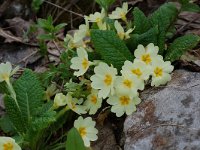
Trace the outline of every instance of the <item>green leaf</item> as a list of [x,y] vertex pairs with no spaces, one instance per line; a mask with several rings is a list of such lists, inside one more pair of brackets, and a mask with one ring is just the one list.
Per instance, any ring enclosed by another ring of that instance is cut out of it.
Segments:
[[106,10],[108,10],[109,6],[113,4],[115,1],[116,0],[95,0],[96,2],[97,3]]
[[34,73],[30,70],[26,69],[21,77],[15,82],[14,87],[16,94],[17,97],[16,97],[21,113],[21,117],[23,118],[23,122],[25,122],[27,129],[32,119],[35,115],[38,110],[38,108],[42,106],[43,93],[44,93],[39,81]]
[[91,33],[91,39],[94,45],[95,49],[102,57],[106,63],[111,64],[119,70],[120,70],[126,60],[132,60],[133,58],[133,57],[129,50],[126,46],[124,42],[118,37],[114,31],[108,31],[96,30],[92,30]]
[[157,38],[158,32],[158,28],[157,26],[155,27],[150,29],[146,32],[142,34],[138,35],[140,34],[133,34],[129,37],[132,37],[126,41],[128,47],[131,51],[133,53],[135,49],[136,49],[139,44],[143,44],[141,45],[146,46],[150,43],[155,43],[153,44],[157,45]]
[[184,11],[195,12],[199,13],[200,11],[200,7],[196,4],[192,3],[188,3],[183,5],[182,6],[181,10]]
[[134,28],[134,33],[139,34],[141,34],[147,31],[151,28],[151,25],[148,19],[145,15],[140,9],[136,7],[136,9],[135,7],[133,12],[134,20],[134,24],[135,30]]
[[189,3],[189,0],[180,0],[178,1],[182,4],[186,4]]
[[15,132],[15,130],[13,125],[8,115],[5,115],[1,117],[0,120],[0,125],[1,131],[2,129],[4,133],[11,133]]
[[163,55],[165,48],[165,37],[167,32],[174,23],[177,17],[178,13],[178,11],[176,7],[173,3],[166,3],[163,5],[157,10],[152,14],[151,15],[149,19],[150,19],[152,26],[158,26],[159,33],[158,36],[158,40],[159,54]]
[[86,150],[85,145],[84,147],[84,143],[79,133],[76,128],[72,128],[69,132],[67,138],[66,146],[66,150]]
[[4,98],[4,102],[6,110],[6,112],[8,115],[10,120],[17,131],[18,133],[22,134],[26,132],[27,128],[27,127],[24,121],[21,110],[20,110],[15,101],[11,96],[6,95]]
[[45,0],[33,0],[31,4],[31,6],[36,13],[40,8],[40,7],[44,1]]
[[55,26],[55,30],[54,28],[55,32],[58,32],[59,31],[67,25],[67,23],[60,23],[62,24],[57,24],[59,25]]
[[37,39],[42,40],[53,40],[54,38],[55,37],[51,34],[41,34],[37,36]]
[[165,60],[170,60],[172,62],[180,58],[185,52],[194,48],[200,41],[200,37],[196,35],[189,34],[184,36],[183,36],[176,39],[169,47],[167,51],[167,53],[165,57]]
[[55,119],[56,113],[52,108],[51,110],[53,103],[51,102],[44,104],[42,107],[37,110],[37,112],[36,116],[33,121],[32,124],[33,131],[34,130],[36,131],[41,130],[47,128],[47,127],[57,119]]

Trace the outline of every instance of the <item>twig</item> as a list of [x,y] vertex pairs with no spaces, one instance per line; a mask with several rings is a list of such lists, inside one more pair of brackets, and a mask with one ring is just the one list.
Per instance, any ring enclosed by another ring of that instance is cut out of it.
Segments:
[[45,0],[44,2],[46,2],[46,3],[54,6],[65,11],[73,14],[84,18],[85,17],[81,14],[74,12],[70,10],[68,10],[60,6]]

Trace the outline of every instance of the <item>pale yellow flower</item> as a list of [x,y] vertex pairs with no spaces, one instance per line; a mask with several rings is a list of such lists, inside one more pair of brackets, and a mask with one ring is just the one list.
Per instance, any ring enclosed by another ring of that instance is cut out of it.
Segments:
[[130,32],[131,34],[134,29],[130,28],[129,30],[125,32],[123,28],[120,23],[116,20],[114,24],[115,27],[117,31],[117,33],[119,37],[119,38],[123,40],[124,39],[129,39],[130,37]]
[[123,94],[132,96],[136,96],[138,94],[137,92],[141,82],[140,81],[136,76],[132,76],[128,74],[125,76],[119,76],[116,78],[114,86],[116,91],[114,92],[117,94],[121,94],[119,95]]
[[122,8],[118,7],[112,12],[113,13],[109,15],[109,18],[112,19],[121,19],[126,22],[127,22],[126,14],[128,13],[128,4],[126,1],[124,4],[123,2]]
[[137,49],[135,50],[134,54],[136,58],[136,60],[140,60],[144,62],[147,65],[151,65],[153,60],[159,58],[157,57],[161,57],[162,56],[158,55],[158,50],[159,50],[158,46],[154,46],[154,45],[155,44],[151,43],[149,44],[145,47],[142,45],[138,45]]
[[99,108],[101,107],[102,103],[102,98],[98,98],[98,90],[94,90],[94,88],[91,92],[91,94],[87,96],[87,99],[84,103],[84,104],[87,108],[88,111],[89,109],[89,114],[91,115],[96,113]]
[[123,95],[124,94],[120,95],[117,95],[111,96],[107,99],[107,103],[111,105],[112,105],[111,110],[111,112],[116,113],[116,116],[119,117],[121,117],[125,112],[128,116],[129,115],[136,111],[136,105],[138,105],[141,101],[141,100],[138,96],[134,97],[132,97],[128,95]]
[[7,82],[8,82],[11,75],[12,70],[12,66],[10,62],[5,62],[7,63],[1,63],[0,66],[0,82],[6,81]]
[[106,98],[109,94],[113,95],[114,93],[114,82],[116,78],[117,73],[117,69],[109,66],[106,63],[100,62],[99,65],[94,68],[95,75],[91,76],[90,80],[92,81],[91,85],[93,89],[95,89],[99,90],[98,95],[99,98]]
[[68,107],[73,111],[80,115],[81,114],[86,114],[87,112],[86,111],[86,107],[81,105],[80,104],[84,101],[80,99],[79,100],[76,98],[72,98],[71,94],[69,92],[66,97],[67,101],[66,102]]
[[166,84],[167,82],[171,80],[171,75],[169,74],[173,71],[174,67],[172,66],[170,61],[168,61],[164,62],[163,59],[160,58],[158,59],[153,60],[152,67],[152,79],[151,86],[156,86],[157,88],[157,86]]
[[78,70],[74,72],[75,77],[76,76],[80,76],[84,74],[88,69],[91,63],[88,59],[88,55],[85,49],[81,47],[77,49],[77,55],[78,55],[77,57],[73,57],[71,60],[71,64],[72,63],[70,67],[71,68],[75,70]]
[[15,142],[15,140],[9,137],[5,137],[1,136],[0,139],[0,150],[21,150],[20,146]]
[[53,104],[54,108],[57,108],[62,106],[65,106],[67,104],[67,100],[66,96],[62,93],[57,93],[54,99],[54,106]]
[[95,123],[96,125],[95,121],[93,121],[91,117],[88,117],[84,119],[83,118],[81,115],[76,121],[75,119],[74,126],[78,131],[82,138],[84,142],[84,144],[86,147],[90,147],[90,141],[96,141],[98,139],[97,135],[98,131],[95,127]]
[[140,82],[138,86],[139,89],[142,90],[144,89],[144,80],[150,79],[149,78],[149,77],[151,73],[151,67],[146,65],[144,62],[136,59],[133,64],[132,62],[127,60],[128,61],[125,61],[123,66],[122,67],[121,73],[123,76],[128,75],[132,75],[137,77]]

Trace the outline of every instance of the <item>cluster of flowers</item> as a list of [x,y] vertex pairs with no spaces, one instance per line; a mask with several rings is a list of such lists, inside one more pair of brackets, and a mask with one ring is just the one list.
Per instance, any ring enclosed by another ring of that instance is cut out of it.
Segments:
[[[89,22],[96,23],[100,31],[101,30],[110,30],[109,25],[103,20],[107,17],[105,12],[102,8],[102,12],[95,12],[95,13],[85,17],[85,24],[80,25],[78,30],[74,33],[74,36],[68,35],[65,41],[68,41],[68,47],[77,50],[77,57],[71,58],[71,64],[70,68],[75,70],[74,75],[78,77],[83,75],[86,73],[90,66],[95,66],[94,71],[94,75],[90,76],[90,81],[91,91],[86,100],[74,98],[72,97],[72,93],[68,93],[66,96],[61,93],[59,93],[55,96],[54,103],[55,108],[67,105],[66,108],[71,110],[79,114],[86,114],[88,110],[90,115],[95,114],[101,106],[103,99],[107,99],[107,103],[111,105],[111,112],[116,113],[116,117],[120,117],[124,114],[131,115],[136,109],[136,105],[142,101],[139,97],[138,90],[143,90],[147,81],[151,78],[151,86],[157,86],[162,85],[171,79],[170,73],[173,71],[173,67],[169,61],[164,62],[162,56],[158,55],[159,48],[152,43],[151,43],[145,47],[140,44],[134,53],[135,58],[133,62],[129,61],[130,60],[125,61],[119,76],[117,70],[117,69],[103,62],[99,61],[95,61],[91,62],[88,58],[87,51],[91,51],[91,48],[86,44],[91,41],[89,39],[90,33]],[[85,119],[84,120],[81,116],[75,121],[74,126],[79,132],[86,146],[90,146],[90,141],[95,141],[97,138],[96,134],[99,132],[95,128],[95,123],[90,116]],[[108,15],[109,19],[120,19],[128,24],[126,16],[128,12],[128,4],[124,2],[122,8],[117,8],[111,13],[113,14]],[[114,24],[117,34],[120,39],[124,40],[130,38],[129,34],[134,30],[132,28],[125,31],[119,21],[115,20]]]
[[[124,2],[122,8],[117,7],[111,14],[107,16],[104,10],[95,13],[85,17],[85,24],[80,25],[78,30],[72,35],[67,35],[64,42],[68,42],[68,48],[77,50],[77,57],[71,58],[71,69],[75,70],[74,75],[78,77],[84,75],[91,66],[94,66],[94,74],[90,78],[90,84],[91,88],[86,100],[76,98],[72,96],[74,94],[69,92],[65,95],[62,93],[57,93],[54,99],[54,110],[65,105],[64,109],[68,110],[70,109],[80,115],[89,112],[90,115],[95,114],[102,105],[103,100],[106,100],[111,106],[111,112],[116,113],[117,118],[125,114],[129,115],[135,111],[136,111],[136,105],[142,101],[139,97],[138,91],[144,89],[146,83],[151,80],[151,86],[156,86],[163,85],[171,79],[170,73],[173,71],[173,67],[169,61],[164,61],[162,57],[158,53],[159,48],[152,43],[149,44],[145,47],[140,44],[134,52],[135,58],[133,62],[128,60],[124,62],[120,73],[112,66],[100,61],[89,61],[87,51],[92,49],[86,44],[91,41],[88,37],[90,36],[90,31],[89,22],[96,23],[100,30],[108,30],[110,29],[109,25],[105,22],[105,18],[109,16],[109,19],[115,19],[114,24],[117,34],[120,39],[124,40],[130,38],[129,34],[134,30],[131,28],[126,31],[124,29],[117,19],[120,19],[128,24],[126,16],[128,12],[128,4]],[[78,130],[83,140],[86,147],[90,147],[90,141],[94,141],[97,140],[97,135],[98,131],[95,127],[95,123],[90,116],[84,119],[81,115],[74,123],[74,127]],[[0,82],[5,80],[7,84],[10,84],[9,79],[11,73],[11,69],[5,69],[5,65],[10,66],[7,68],[11,68],[11,64],[1,64],[5,71],[4,72],[0,69]]]

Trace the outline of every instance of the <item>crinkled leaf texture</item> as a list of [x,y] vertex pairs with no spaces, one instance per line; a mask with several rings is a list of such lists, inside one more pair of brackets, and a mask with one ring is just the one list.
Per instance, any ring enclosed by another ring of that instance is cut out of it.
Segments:
[[135,33],[133,34],[142,34],[148,31],[151,27],[150,21],[149,20],[145,15],[140,9],[136,7],[136,9],[135,7],[133,12],[134,20],[134,26],[135,28],[133,32]]
[[126,41],[126,43],[131,52],[135,52],[134,51],[140,43],[141,44],[145,46],[146,46],[150,43],[155,43],[153,44],[157,45],[157,39],[158,31],[158,27],[156,26],[150,29],[146,32],[142,34],[133,34],[129,37],[132,37]]
[[84,147],[84,143],[79,133],[76,128],[72,128],[69,132],[67,138],[66,146],[66,150],[86,150],[85,145]]
[[176,7],[173,3],[167,3],[158,8],[154,13],[150,15],[149,19],[150,21],[152,26],[158,26],[159,33],[158,36],[158,43],[157,41],[159,48],[159,54],[163,55],[165,48],[165,42],[166,34],[167,32],[174,23],[177,17],[178,13],[178,11]]
[[196,35],[189,34],[184,36],[183,36],[176,39],[169,47],[167,51],[167,53],[165,57],[165,60],[170,60],[172,62],[180,58],[185,52],[194,48],[200,41],[200,37]]
[[119,70],[120,70],[126,60],[132,60],[133,58],[132,54],[131,53],[123,41],[119,38],[118,37],[114,31],[108,31],[96,30],[92,30],[91,33],[91,38],[94,45],[96,51],[99,53],[106,63],[111,64]]

